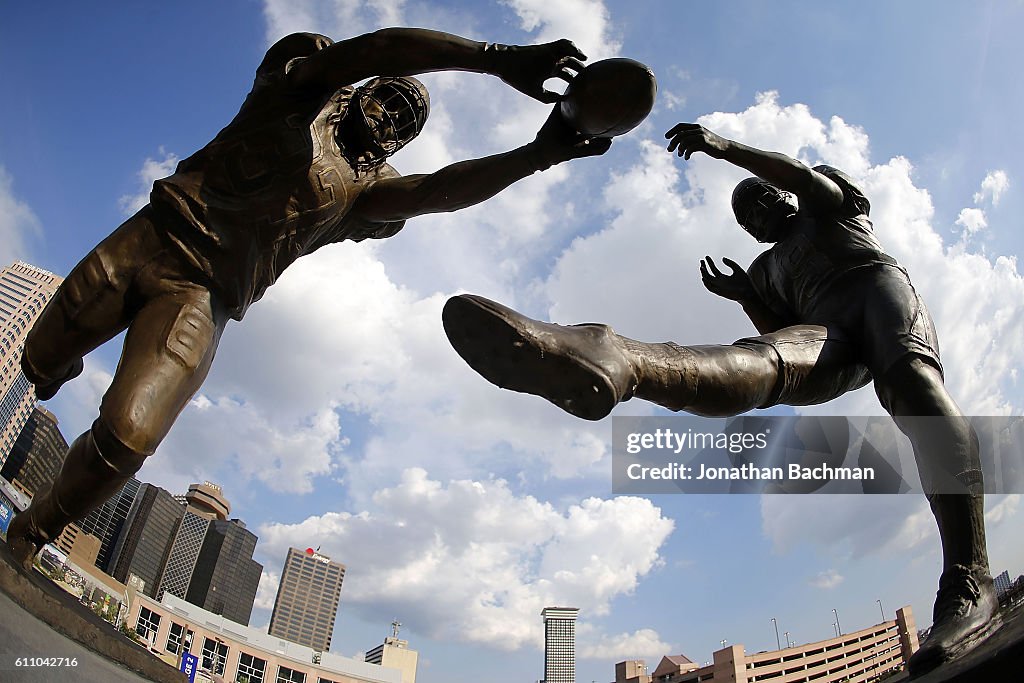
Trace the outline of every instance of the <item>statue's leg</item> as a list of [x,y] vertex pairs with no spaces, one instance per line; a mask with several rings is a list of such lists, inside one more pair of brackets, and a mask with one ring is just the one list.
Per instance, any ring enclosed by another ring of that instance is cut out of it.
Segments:
[[617,403],[635,395],[670,409],[711,416],[733,415],[777,403],[807,404],[825,401],[869,381],[865,368],[856,364],[851,347],[821,326],[798,326],[728,345],[682,346],[672,343],[649,344],[622,337],[605,325],[591,324],[564,326],[533,320],[495,302],[471,294],[450,298],[443,311],[444,328],[454,348],[479,374],[500,387],[541,396],[576,416],[594,420],[604,418]]
[[173,292],[150,299],[137,314],[129,327],[121,359],[111,385],[103,399],[99,416],[90,430],[78,437],[70,448],[62,468],[50,490],[35,497],[30,508],[12,520],[7,542],[17,558],[27,567],[43,544],[55,538],[68,523],[82,518],[121,488],[151,454],[166,435],[177,416],[201,385],[208,373],[227,315],[215,305],[209,290],[182,282]]
[[880,399],[912,444],[924,487],[939,530],[943,556],[943,570],[933,611],[933,626],[929,637],[910,661],[911,671],[917,673],[928,670],[968,650],[997,626],[998,603],[989,569],[985,532],[983,484],[977,436],[946,389],[938,368],[926,359],[916,356],[908,356],[895,364],[875,385]]
[[22,371],[35,386],[37,396],[41,401],[51,398],[63,384],[80,374],[83,368],[83,356],[123,331],[127,326],[141,302],[132,300],[131,290],[137,273],[153,256],[164,248],[156,236],[151,208],[147,206],[126,221],[76,265],[40,314],[27,336],[22,356]]

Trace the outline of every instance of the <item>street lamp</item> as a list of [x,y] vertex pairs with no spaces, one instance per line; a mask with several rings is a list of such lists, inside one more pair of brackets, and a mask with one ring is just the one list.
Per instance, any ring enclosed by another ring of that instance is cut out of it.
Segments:
[[839,619],[838,614],[836,609],[832,610],[835,616],[837,629],[838,631],[837,635],[841,636],[842,634],[841,625]]
[[885,615],[880,599],[876,599],[876,603],[878,604],[883,623],[885,620],[886,622]]
[[792,647],[793,645],[790,639],[790,632],[787,631],[783,633],[787,640],[787,648]]
[[834,622],[832,622],[832,624],[836,637],[838,637],[839,633],[837,624]]
[[771,620],[775,628],[775,632],[777,643],[777,649],[781,650],[781,646],[776,618],[772,617]]

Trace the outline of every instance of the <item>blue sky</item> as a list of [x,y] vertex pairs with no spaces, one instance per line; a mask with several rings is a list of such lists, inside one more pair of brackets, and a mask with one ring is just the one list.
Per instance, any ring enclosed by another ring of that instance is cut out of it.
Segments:
[[[420,681],[537,680],[542,676],[540,607],[555,603],[581,606],[578,680],[611,680],[615,660],[680,653],[704,662],[724,639],[756,651],[775,647],[772,617],[799,643],[829,637],[835,608],[845,631],[863,627],[907,603],[926,625],[940,565],[928,507],[917,497],[611,496],[611,421],[583,424],[538,399],[498,391],[464,367],[443,338],[439,309],[450,294],[471,290],[558,322],[605,321],[635,339],[724,344],[751,332],[739,309],[701,289],[696,263],[706,252],[750,263],[758,248],[731,220],[727,196],[741,173],[703,156],[684,163],[664,152],[663,132],[679,121],[697,121],[743,141],[845,168],[866,186],[880,240],[907,267],[937,321],[951,392],[971,414],[1022,414],[1020,279],[1022,146],[1016,127],[1024,110],[1024,91],[1019,86],[1021,2],[720,2],[293,2],[214,2],[6,6],[0,28],[0,262],[23,259],[62,275],[145,199],[149,184],[214,136],[237,110],[267,45],[288,31],[315,30],[340,38],[387,25],[421,25],[493,42],[528,43],[569,36],[593,59],[626,55],[651,65],[659,81],[659,97],[650,119],[601,157],[562,165],[522,182],[480,207],[449,215],[421,217],[387,243],[332,246],[296,263],[239,324],[229,325],[210,379],[140,476],[176,492],[202,478],[221,483],[238,516],[260,535],[257,557],[267,571],[252,624],[264,626],[288,545],[313,546],[349,566],[332,649],[353,655],[379,643],[396,617],[421,657]],[[483,75],[426,75],[434,108],[426,132],[394,161],[404,173],[431,171],[449,162],[510,149],[531,140],[548,110]],[[115,342],[88,357],[86,373],[50,403],[69,439],[87,427],[118,359]],[[1018,496],[988,499],[990,550],[995,571],[1024,572]],[[870,389],[817,409],[818,414],[872,414],[880,410]],[[618,408],[617,415],[659,414],[635,400]]]

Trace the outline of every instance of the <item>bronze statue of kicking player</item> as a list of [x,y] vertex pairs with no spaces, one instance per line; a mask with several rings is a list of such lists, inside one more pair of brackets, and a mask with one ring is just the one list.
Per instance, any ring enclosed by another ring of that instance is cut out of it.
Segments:
[[554,164],[607,151],[611,140],[586,139],[569,128],[554,110],[533,141],[509,152],[453,164],[430,174],[401,177],[386,161],[421,132],[429,111],[428,93],[413,74],[451,69],[490,74],[534,99],[553,104],[560,97],[542,87],[547,78],[573,79],[586,56],[567,39],[529,47],[488,44],[425,29],[390,28],[338,42],[312,32],[289,35],[272,45],[257,69],[254,84],[235,118],[206,146],[180,163],[174,174],[155,183],[148,204],[109,235],[73,269],[30,332],[21,364],[41,400],[52,397],[63,384],[83,371],[83,356],[127,328],[122,357],[92,427],[73,442],[56,482],[10,523],[7,540],[16,558],[27,567],[42,546],[117,491],[154,452],[187,402],[204,382],[228,319],[239,319],[294,260],[332,242],[388,238],[401,230],[407,217],[452,211],[482,202],[517,181]]
[[616,334],[609,326],[594,324],[563,326],[536,321],[480,296],[462,295],[448,300],[443,315],[446,333],[457,352],[480,374],[499,387],[540,395],[579,418],[603,419],[617,403],[635,396],[674,410],[709,416],[728,416],[778,404],[805,405],[825,402],[872,380],[879,400],[911,440],[942,543],[943,563],[931,634],[910,662],[912,672],[925,671],[970,649],[993,629],[997,607],[985,542],[982,478],[976,435],[945,388],[936,335],[927,310],[902,267],[882,249],[872,230],[868,199],[848,175],[827,165],[811,168],[782,154],[759,150],[722,137],[697,124],[680,123],[668,132],[669,150],[687,158],[697,151],[725,160],[756,174],[737,185],[731,200],[737,222],[759,242],[772,244],[746,271],[727,258],[728,275],[708,256],[699,264],[703,283],[711,292],[739,303],[760,334],[728,345],[683,346],[673,343],[642,343]]

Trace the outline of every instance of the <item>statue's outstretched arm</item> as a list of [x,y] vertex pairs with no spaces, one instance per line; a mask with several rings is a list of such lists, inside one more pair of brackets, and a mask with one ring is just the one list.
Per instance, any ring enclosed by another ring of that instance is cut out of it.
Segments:
[[550,78],[558,78],[568,81],[583,68],[582,60],[587,58],[571,41],[564,39],[538,45],[516,46],[480,42],[443,32],[418,28],[387,28],[332,44],[297,64],[288,75],[293,84],[305,88],[331,89],[355,83],[374,76],[405,76],[437,71],[456,70],[492,74],[530,97],[549,103],[556,101],[560,95],[543,89],[543,83]]
[[715,158],[722,159],[747,170],[779,188],[796,194],[799,199],[820,208],[835,209],[843,204],[843,193],[837,184],[822,174],[815,171],[799,161],[781,153],[761,150],[723,137],[696,123],[679,123],[665,134],[670,139],[668,150],[688,159],[694,152],[703,152]]
[[454,163],[433,173],[380,179],[361,193],[351,210],[354,215],[371,222],[391,222],[425,214],[454,211],[485,201],[515,182],[535,172],[574,158],[601,155],[610,148],[611,138],[586,138],[570,128],[560,115],[557,104],[533,142],[505,153]]

